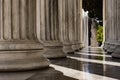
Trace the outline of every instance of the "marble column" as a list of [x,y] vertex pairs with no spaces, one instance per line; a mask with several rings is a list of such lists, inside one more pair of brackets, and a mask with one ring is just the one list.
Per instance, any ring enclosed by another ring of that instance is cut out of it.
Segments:
[[72,2],[74,1],[70,0],[59,0],[59,22],[60,28],[61,32],[60,30],[61,33],[60,33],[62,44],[63,42],[63,51],[66,53],[74,53],[73,49],[72,48],[72,42],[70,40],[71,30],[71,28],[72,24],[71,26],[72,21],[70,24],[69,20],[72,20],[70,16],[67,16],[71,13],[72,13],[70,9],[71,9],[73,3]]
[[59,0],[40,0],[38,9],[39,9],[37,13],[38,13],[37,16],[39,16],[37,20],[37,24],[40,24],[36,27],[38,28],[38,33],[39,41],[43,44],[45,49],[44,56],[46,56],[48,58],[57,58],[66,57],[66,55],[63,51],[62,48],[63,50],[63,45],[60,39],[60,32],[59,17]]
[[[116,41],[115,40],[115,36],[114,31],[115,33],[114,22],[114,18],[113,17],[115,16],[115,12],[113,12],[114,8],[113,0],[110,1],[106,0],[104,1],[104,5],[105,9],[104,7],[105,11],[104,9],[105,13],[104,13],[106,17],[105,16],[106,20],[104,20],[105,30],[105,42],[104,47],[105,51],[109,52],[107,53],[112,53],[114,51],[115,45],[114,45]],[[113,18],[113,19],[112,20],[112,18]],[[109,26],[109,27],[108,28],[108,26]]]
[[72,47],[75,52],[76,51],[80,50],[82,47],[82,41],[81,37],[82,39],[81,32],[82,34],[81,30],[82,24],[81,26],[82,18],[82,0],[73,0],[73,8],[72,13],[73,17],[72,15],[73,21],[72,27],[71,30],[72,28],[71,34],[72,32],[72,37],[71,35],[73,44]]
[[112,53],[112,57],[119,58],[120,58],[120,1],[116,0],[114,0],[114,6],[113,4],[114,8],[113,10],[114,14],[114,18],[113,16],[114,22],[113,26],[114,24],[114,30],[113,28],[114,32],[114,34],[113,32],[114,36],[114,40],[115,39],[114,43],[115,47],[113,45],[114,52]]
[[89,21],[88,11],[85,12],[82,8],[82,37],[83,47],[88,47],[88,19]]
[[41,68],[50,66],[49,65],[49,63],[47,59],[42,55],[43,51],[43,47],[39,42],[36,35],[36,0],[0,0],[0,71],[10,71],[27,70]]
[[108,47],[106,49],[108,53],[112,53],[112,56],[115,57],[120,58],[120,53],[119,55],[120,51],[120,26],[119,28],[120,22],[120,17],[119,19],[120,15],[120,1],[118,0],[106,0],[106,11],[107,9],[106,14],[106,24],[108,25],[104,26],[107,28],[105,29],[106,31],[105,37],[106,35],[105,46],[107,44]]

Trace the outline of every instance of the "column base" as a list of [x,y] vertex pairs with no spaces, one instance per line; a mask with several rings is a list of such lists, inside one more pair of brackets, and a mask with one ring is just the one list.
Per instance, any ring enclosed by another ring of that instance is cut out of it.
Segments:
[[115,50],[119,43],[115,42],[116,41],[112,41],[108,43],[108,47],[106,52],[109,54],[112,54]]
[[73,43],[72,48],[73,50],[78,52],[82,47],[81,43],[77,42],[75,43]]
[[66,43],[68,42],[64,43],[63,49],[64,53],[68,53],[69,54],[70,53],[74,53],[74,50],[72,48],[72,43]]
[[35,41],[37,42],[33,41],[35,40],[22,40],[24,41],[20,40],[21,41],[17,40],[13,40],[9,41],[0,41],[0,50],[3,51],[7,51],[5,50],[9,51],[13,50],[11,51],[20,50],[20,51],[23,50],[39,50],[43,49],[43,47],[40,42]]
[[111,44],[109,48],[107,49],[107,53],[110,54],[112,54],[114,51],[116,47],[116,46]]
[[29,70],[42,68],[49,67],[49,63],[50,64],[48,60],[47,61],[47,57],[46,59],[43,55],[42,56],[43,50],[27,50],[23,51],[0,51],[0,71],[20,71]]
[[63,47],[62,43],[58,42],[45,42],[44,45],[45,50],[43,55],[48,58],[59,58],[66,57],[66,55],[63,51]]
[[118,45],[112,54],[112,57],[115,58],[120,58],[120,45],[119,46]]
[[103,50],[107,52],[107,51],[109,48],[109,43],[107,42],[105,42],[103,48]]

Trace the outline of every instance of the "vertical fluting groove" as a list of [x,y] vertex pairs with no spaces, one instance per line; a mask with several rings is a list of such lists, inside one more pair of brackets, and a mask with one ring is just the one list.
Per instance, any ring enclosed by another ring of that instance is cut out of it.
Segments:
[[66,27],[65,25],[66,29],[66,32],[65,30],[66,35],[66,39],[67,41],[71,39],[70,38],[69,34],[73,33],[68,30],[72,29],[69,27],[73,25],[70,25],[69,19],[70,20],[71,20],[70,17],[70,12],[71,12],[70,8],[72,5],[71,6],[71,1],[67,0],[66,1],[66,16],[65,14],[66,18]]
[[[108,24],[108,17],[107,12],[108,14],[108,9],[105,9],[106,11],[105,15],[106,13],[106,22],[105,29],[105,33],[106,37],[105,35],[106,38],[105,38],[107,42],[108,37],[107,33],[107,31],[109,35],[109,33],[107,28]],[[106,7],[105,8],[109,7],[108,6],[107,2],[108,4],[108,1],[106,0]]]
[[[115,7],[116,12],[115,16],[116,15],[115,21],[116,24],[115,25],[117,31],[119,29],[118,26],[120,25],[118,25],[118,9],[117,0],[115,0],[114,5],[115,3],[116,9]],[[119,32],[115,31],[117,32],[116,36],[116,40],[119,40],[119,37],[118,39],[119,35],[118,36]]]
[[27,3],[27,0],[20,0],[20,28],[21,26],[20,30],[21,34],[21,38],[22,40],[26,40],[27,38],[26,27],[28,26],[27,23],[27,5],[26,7]]
[[55,28],[55,40],[59,40],[59,26],[58,21],[59,23],[58,17],[58,13],[59,15],[58,10],[58,0],[54,0],[54,16],[55,26],[54,24]]
[[45,27],[46,27],[45,24],[45,15],[46,17],[45,12],[45,0],[39,0],[41,1],[40,4],[40,14],[41,12],[40,17],[40,28],[41,32],[40,30],[41,34],[41,36],[42,38],[40,39],[45,41],[45,35],[46,37],[45,30],[46,30]]
[[58,5],[58,0],[56,0],[56,7],[57,5],[56,10],[56,26],[55,24],[56,28],[56,36],[57,38],[55,39],[60,40],[59,35],[60,26],[59,25],[59,16],[58,18],[59,14]]
[[[116,6],[117,2],[116,0],[114,7],[115,5],[115,10],[114,8],[115,12],[115,17],[114,20],[115,18],[114,23],[116,23],[117,19],[117,4]],[[114,27],[116,31],[115,32],[116,36],[115,34],[115,39],[118,40],[117,35],[118,37],[117,29],[118,31],[117,27]],[[114,26],[117,26],[117,24],[114,24]]]
[[77,5],[78,11],[78,23],[77,21],[78,25],[78,41],[80,41],[80,35],[81,29],[80,31],[81,23],[82,20],[79,20],[82,18],[80,14],[80,12],[83,12],[79,10],[81,9],[80,5],[81,7],[80,0],[78,0],[77,3],[78,7]]
[[[78,32],[79,35],[78,36],[81,43],[82,41],[82,36],[81,38],[82,34],[82,0],[79,0],[78,4],[79,2],[78,6],[79,14],[79,34]],[[88,31],[87,30],[87,32],[88,32]]]
[[47,6],[46,1],[48,0],[45,0],[45,40],[47,40],[47,20],[46,22],[47,18],[46,16],[47,14],[47,10],[46,12],[47,8],[46,10]]
[[46,27],[47,33],[46,31],[47,35],[45,36],[47,36],[47,40],[50,41],[50,30],[49,17],[49,1],[51,0],[46,0]]
[[46,23],[45,21],[46,27],[46,32],[45,30],[46,34],[46,40],[50,40],[48,38],[49,36],[48,31],[49,33],[48,28],[48,13],[49,15],[48,11],[49,13],[48,8],[48,0],[45,0],[45,12],[46,10],[45,14],[47,14],[45,16],[46,20],[45,18]]
[[53,16],[54,28],[54,34],[55,40],[57,40],[56,37],[56,9],[55,11],[56,7],[55,5],[56,1],[57,0],[53,0]]
[[31,9],[30,11],[31,5],[31,0],[28,0],[28,33],[27,31],[28,35],[28,39],[31,40],[31,37],[32,31],[30,32],[32,24],[31,26],[31,23],[32,15],[30,15],[34,13],[31,13]]
[[74,23],[75,25],[74,16],[74,0],[70,0],[69,7],[69,36],[71,41],[75,40],[75,28]]
[[30,28],[29,24],[30,26],[29,21],[30,18],[29,15],[30,17],[29,12],[29,6],[30,6],[29,2],[30,4],[29,0],[27,0],[27,26],[26,27],[27,37],[28,41],[30,39],[29,34],[29,26]]
[[36,6],[37,8],[36,4],[36,0],[32,0],[33,6],[33,14],[34,12],[33,16],[33,20],[32,21],[34,22],[32,28],[33,26],[33,32],[32,37],[33,35],[33,40],[37,40],[37,36],[36,23],[36,16],[37,18],[36,11]]
[[[111,20],[111,25],[110,36],[111,34],[110,38],[112,41],[112,32],[113,34],[112,27],[112,23],[113,25],[112,18],[112,14],[113,12],[110,13],[111,15],[110,14]],[[111,1],[111,11],[112,9],[112,0]]]
[[52,6],[53,12],[53,18],[52,16],[53,20],[53,23],[54,21],[53,25],[54,31],[53,29],[54,35],[54,40],[56,40],[55,35],[55,21],[54,17],[55,19],[54,15],[55,17],[54,6],[55,0],[53,0],[53,8]]
[[[110,24],[109,18],[110,20],[110,18],[108,14],[109,13],[109,9],[105,9],[107,10],[107,23],[108,25],[106,26],[110,26],[109,22]],[[110,38],[109,35],[110,35],[110,28],[106,27],[106,33],[108,39]],[[107,2],[107,7],[111,6],[108,4],[110,4],[109,0],[107,0],[106,4]],[[109,34],[108,36],[107,34],[108,34]],[[107,33],[107,32],[108,32],[109,33]]]
[[51,0],[50,3],[50,7],[51,19],[50,18],[51,24],[51,37],[52,39],[50,40],[55,40],[54,35],[54,27],[53,23],[54,25],[53,18],[53,0]]
[[69,3],[69,0],[66,0],[66,27],[65,25],[66,29],[66,32],[65,30],[66,36],[66,40],[68,41],[70,36],[69,35],[70,31],[69,31],[72,25],[70,27],[70,23],[72,23],[68,21],[71,20],[71,16],[70,15],[71,12],[70,7],[71,9],[70,4],[72,7],[71,2],[71,0]]
[[64,27],[65,31],[65,40],[68,40],[68,36],[70,35],[67,34],[69,29],[66,28],[69,26],[68,23],[69,25],[68,20],[68,0],[65,0],[65,29]]
[[[117,5],[113,4],[114,9],[113,10],[114,14],[112,15],[114,16],[113,19],[114,19],[113,22],[114,24],[116,20],[115,21],[116,17],[116,12],[115,8],[116,10],[116,6]],[[114,30],[114,38],[116,41],[116,34],[115,36],[116,32],[116,27],[115,26],[117,25],[113,24]]]
[[78,24],[79,20],[78,9],[78,0],[76,0],[76,39],[78,42],[78,37],[79,33],[78,35],[79,29],[79,25]]
[[62,3],[62,26],[63,28],[62,29],[63,33],[62,31],[63,41],[65,41],[65,35],[66,37],[65,32],[65,23],[66,25],[65,18],[65,6],[66,2],[65,1],[67,0],[63,0]]
[[58,13],[59,18],[58,16],[59,20],[59,40],[62,41],[63,39],[63,32],[62,34],[63,30],[62,32],[63,26],[62,28],[63,23],[62,20],[63,16],[62,18],[63,14],[63,10],[62,3],[63,5],[63,0],[58,0],[58,11],[59,15]]
[[13,3],[12,4],[13,0],[11,0],[10,5],[11,3],[10,7],[11,5],[11,40],[14,40],[13,35],[13,23],[12,20],[13,22],[13,17],[12,13],[13,9],[12,7]]
[[50,18],[50,4],[48,3],[52,0],[47,0],[46,4],[47,4],[46,10],[47,8],[47,14],[46,12],[47,16],[46,14],[47,18],[47,22],[46,20],[47,24],[47,40],[50,41],[50,20],[49,22]]
[[3,5],[2,6],[2,30],[1,28],[2,39],[5,40],[4,35],[4,0],[2,0]]
[[[111,27],[110,24],[111,26],[110,22],[111,23],[110,19],[111,21],[110,17],[111,19],[110,15],[111,15],[110,9],[107,10],[110,11],[107,13],[110,13],[108,17],[109,17],[108,21],[109,27],[110,25],[109,29],[109,36],[111,32]],[[111,3],[112,2],[107,1],[109,2],[108,7],[110,8],[112,7],[110,7]],[[112,37],[108,36],[110,40],[110,38]],[[109,4],[110,4],[110,5],[109,6]]]
[[11,28],[11,0],[4,0],[4,34],[3,32],[4,36],[4,39],[7,40],[11,40],[11,35],[12,37],[11,33],[12,35]]
[[77,16],[76,4],[76,0],[74,0],[73,4],[74,2],[74,25],[75,31],[74,29],[75,36],[74,34],[75,38],[75,41],[77,41],[77,23],[76,25],[77,20],[75,19],[77,19],[76,14]]
[[33,12],[34,10],[33,19],[33,23],[34,21],[33,26],[33,32],[32,37],[33,35],[33,40],[37,40],[37,34],[36,25],[37,27],[36,22],[36,16],[37,18],[36,11],[37,5],[36,4],[36,0],[32,0],[33,6]]
[[52,24],[51,20],[52,16],[51,9],[52,5],[51,7],[51,0],[49,0],[48,5],[49,3],[49,8],[48,6],[49,10],[49,30],[50,28],[49,33],[49,37],[51,41],[52,39],[52,37],[51,32],[52,34],[51,30],[52,26],[50,25]]
[[[41,32],[43,28],[41,26],[42,22],[40,21],[42,20],[41,17],[42,19],[41,14],[42,14],[41,11],[42,3],[41,5],[42,1],[43,0],[36,0],[36,4],[37,8],[36,6],[37,10],[37,14],[36,12],[37,16],[36,15],[37,19],[37,22],[36,20],[37,23],[36,22],[37,25],[37,34],[39,34],[38,37],[38,39],[43,40],[42,32]],[[43,3],[43,5],[44,5],[44,4]],[[39,16],[38,17],[38,15],[39,15]]]
[[[112,16],[111,14],[112,17],[111,22],[112,20],[112,25],[110,26],[112,26],[111,30],[111,34],[113,41],[114,39],[114,31],[115,33],[114,28],[114,12],[112,12]],[[114,10],[114,6],[113,2],[114,4],[113,0],[112,0],[112,4],[111,7],[112,11],[115,11]]]
[[0,40],[2,36],[1,33],[1,32],[2,28],[1,30],[2,26],[2,0],[0,0]]
[[71,11],[70,9],[71,15],[70,17],[71,19],[70,18],[71,22],[70,21],[71,25],[69,25],[70,27],[70,31],[68,32],[71,32],[70,36],[72,41],[76,40],[75,39],[75,35],[74,37],[75,33],[75,28],[74,23],[75,25],[74,16],[74,0],[71,0]]
[[26,7],[26,24],[27,22],[26,29],[26,36],[28,41],[29,39],[29,0],[26,0],[27,7],[26,5],[27,9]]
[[3,0],[0,0],[0,39],[3,40]]
[[65,15],[64,17],[65,13],[65,6],[64,5],[65,1],[63,0],[60,6],[61,6],[62,10],[62,19],[61,24],[62,22],[61,27],[61,33],[62,41],[64,41],[65,34],[64,33],[65,29],[64,31],[65,23]]
[[33,5],[33,3],[34,5],[33,0],[29,0],[29,34],[30,40],[33,40],[33,37],[32,36],[34,32],[34,22],[33,19],[34,21],[33,13],[34,15]]
[[20,16],[19,11],[19,0],[12,0],[12,6],[11,4],[12,8],[12,38],[16,40],[16,39],[19,40],[20,38],[20,33],[19,35],[20,31],[19,33],[20,28],[19,21],[19,14]]
[[[39,15],[40,12],[40,16],[36,16],[40,18],[40,26],[39,26],[40,28],[38,28],[41,31],[37,33],[40,34],[39,38],[40,37],[40,40],[42,40],[43,41],[44,40],[44,35],[43,34],[44,33],[44,30],[43,27],[46,27],[44,26],[44,19],[42,18],[42,14],[44,18],[44,14],[43,13],[44,13],[44,11],[42,11],[42,8],[44,9],[43,5],[44,6],[44,3],[43,0],[37,0],[37,6],[39,4],[40,9],[38,7],[37,9],[39,12],[36,14]],[[39,24],[39,22],[36,23]],[[39,19],[37,19],[39,21]],[[38,3],[38,2],[40,2]],[[40,3],[40,4],[39,3]]]
[[82,19],[81,14],[82,11],[80,11],[81,9],[81,5],[80,0],[77,0],[77,5],[78,15],[77,13],[78,17],[78,23],[77,21],[78,27],[78,31],[77,29],[78,33],[77,35],[79,35],[77,37],[79,42],[80,40],[80,36],[81,32],[80,34],[81,30],[80,27],[81,29],[81,20],[82,22],[81,17]]
[[[82,20],[81,13],[82,13],[81,8],[82,10],[80,0],[78,0],[78,39],[81,43],[80,34],[81,36],[81,28],[80,30],[81,26],[81,22]],[[88,32],[88,31],[87,30],[87,32]]]
[[[120,41],[120,22],[118,22],[119,27],[118,25],[117,27],[117,31],[118,33],[117,32],[118,36],[117,34],[118,38],[118,41]],[[118,21],[120,21],[120,15],[119,17],[120,13],[120,1],[118,2],[117,3],[118,9],[118,13],[117,11],[119,18],[118,16]]]
[[20,0],[19,1],[19,39],[22,40],[21,37],[21,29],[20,18],[21,14],[20,13],[21,5],[20,7],[21,3],[20,5]]
[[116,6],[116,17],[117,15],[116,21],[117,25],[116,23],[117,32],[116,36],[117,34],[117,39],[118,41],[120,36],[119,35],[120,30],[119,32],[119,26],[120,28],[119,23],[119,13],[120,15],[119,10],[120,7],[118,6],[120,5],[118,0],[115,0],[116,4],[115,2]]
[[35,28],[34,23],[34,5],[32,4],[34,4],[33,0],[28,0],[28,5],[29,3],[28,9],[28,13],[29,23],[28,21],[29,25],[28,23],[29,27],[29,31],[28,32],[29,36],[29,40],[33,40],[34,39],[33,34],[34,36],[34,26]]

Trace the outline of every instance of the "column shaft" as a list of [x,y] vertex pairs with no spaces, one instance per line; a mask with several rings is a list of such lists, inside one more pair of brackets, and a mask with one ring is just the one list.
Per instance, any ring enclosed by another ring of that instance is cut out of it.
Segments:
[[[106,0],[106,11],[107,9],[106,14],[106,27],[105,25],[106,29],[105,28],[106,32],[105,36],[106,36],[105,44],[104,48],[106,49],[108,53],[114,53],[112,55],[113,57],[117,57],[120,58],[120,53],[119,55],[120,49],[120,44],[119,40],[120,42],[119,37],[120,37],[119,34],[120,26],[119,28],[120,23],[119,22],[120,20],[119,15],[120,17],[119,11],[120,13],[119,4],[120,6],[120,1],[116,0]],[[107,44],[107,48],[106,46]]]
[[82,43],[81,36],[82,38],[81,34],[81,30],[82,24],[81,26],[82,19],[81,15],[82,17],[82,0],[73,0],[73,6],[74,8],[73,13],[73,17],[74,21],[73,22],[73,27],[72,25],[73,29],[73,35],[72,33],[73,37],[72,35],[73,39],[72,37],[73,41],[73,47],[72,45],[73,50],[76,50],[74,51],[81,49],[82,47]]
[[72,24],[71,20],[72,20],[70,16],[72,16],[69,14],[73,12],[70,12],[72,7],[72,0],[59,0],[59,13],[60,11],[59,16],[59,23],[61,31],[61,40],[63,43],[63,51],[66,53],[73,53],[74,52],[72,48],[72,42],[70,41],[71,33],[71,29],[72,31],[71,26],[73,26],[69,24]]
[[[40,8],[40,14],[36,14],[39,15],[40,15],[41,19],[40,17],[40,21],[37,21],[39,25],[40,22],[40,25],[36,27],[38,27],[38,30],[40,28],[41,31],[39,35],[38,33],[39,39],[42,43],[44,46],[45,50],[44,55],[49,58],[55,58],[64,57],[66,56],[63,51],[63,49],[62,51],[63,45],[60,40],[60,25],[62,24],[59,24],[59,13],[61,13],[59,9],[59,0],[40,0],[40,6],[39,5],[38,9]],[[39,30],[37,31],[39,32]]]

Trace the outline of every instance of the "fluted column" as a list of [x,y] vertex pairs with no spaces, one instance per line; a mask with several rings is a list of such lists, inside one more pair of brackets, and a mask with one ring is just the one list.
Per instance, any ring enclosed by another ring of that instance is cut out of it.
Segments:
[[88,15],[88,11],[85,12],[82,8],[82,37],[83,47],[88,47],[88,22],[89,18]]
[[66,53],[73,53],[74,52],[72,48],[72,42],[70,41],[71,31],[72,30],[71,28],[72,24],[71,26],[72,22],[70,22],[70,19],[72,21],[71,16],[68,15],[73,12],[69,12],[71,11],[71,8],[73,8],[72,3],[73,5],[73,1],[71,0],[59,0],[59,21],[60,29],[61,35],[60,33],[61,40],[63,44],[63,51]]
[[112,53],[112,57],[119,58],[120,58],[120,1],[116,0],[114,0],[114,6],[113,4],[114,8],[115,9],[113,9],[115,13],[114,14],[114,27],[115,25],[114,30],[114,35],[113,35],[115,39],[114,43],[115,47],[114,48],[114,52]]
[[81,30],[82,24],[81,26],[82,18],[82,0],[73,0],[73,12],[72,10],[73,14],[72,12],[73,16],[72,19],[73,17],[73,23],[72,28],[71,28],[73,32],[72,33],[72,37],[71,35],[73,44],[72,46],[73,50],[77,51],[78,50],[82,48],[82,41],[81,37],[82,39],[81,32],[82,34]]
[[0,71],[8,71],[25,70],[39,68],[47,67],[49,64],[48,60],[42,55],[43,49],[42,45],[39,43],[36,34],[36,0],[0,0]]
[[112,0],[109,1],[107,0],[105,1],[104,1],[106,13],[106,19],[104,23],[106,24],[104,24],[105,26],[105,42],[104,49],[107,50],[108,53],[112,53],[116,47],[115,45],[117,45],[116,38],[117,37],[116,34],[116,30],[115,26],[117,25],[115,23],[116,19],[115,21],[116,15],[116,7],[115,9],[116,5],[115,2]]
[[38,31],[38,36],[40,41],[40,43],[41,41],[44,46],[45,50],[44,55],[49,58],[53,58],[66,57],[66,56],[62,49],[63,47],[63,45],[61,41],[60,40],[60,32],[59,17],[59,12],[60,14],[58,7],[59,9],[59,0],[40,0],[40,6],[38,7],[39,11],[39,14],[36,14],[40,17],[37,17],[41,19],[39,20],[38,18],[37,21],[38,19],[37,23],[41,25],[39,25],[37,26],[39,30]]
[[106,35],[105,33],[106,37],[105,43],[107,43],[108,47],[106,49],[108,50],[106,51],[112,53],[113,58],[114,57],[116,57],[120,58],[120,53],[119,55],[120,51],[120,26],[119,28],[120,24],[120,17],[119,19],[120,15],[120,7],[119,9],[120,5],[120,1],[118,0],[106,0],[106,4],[107,4],[106,8],[107,12],[106,10],[106,18],[107,16],[106,20],[106,24],[108,24],[104,27],[106,27],[105,31],[106,29]]

